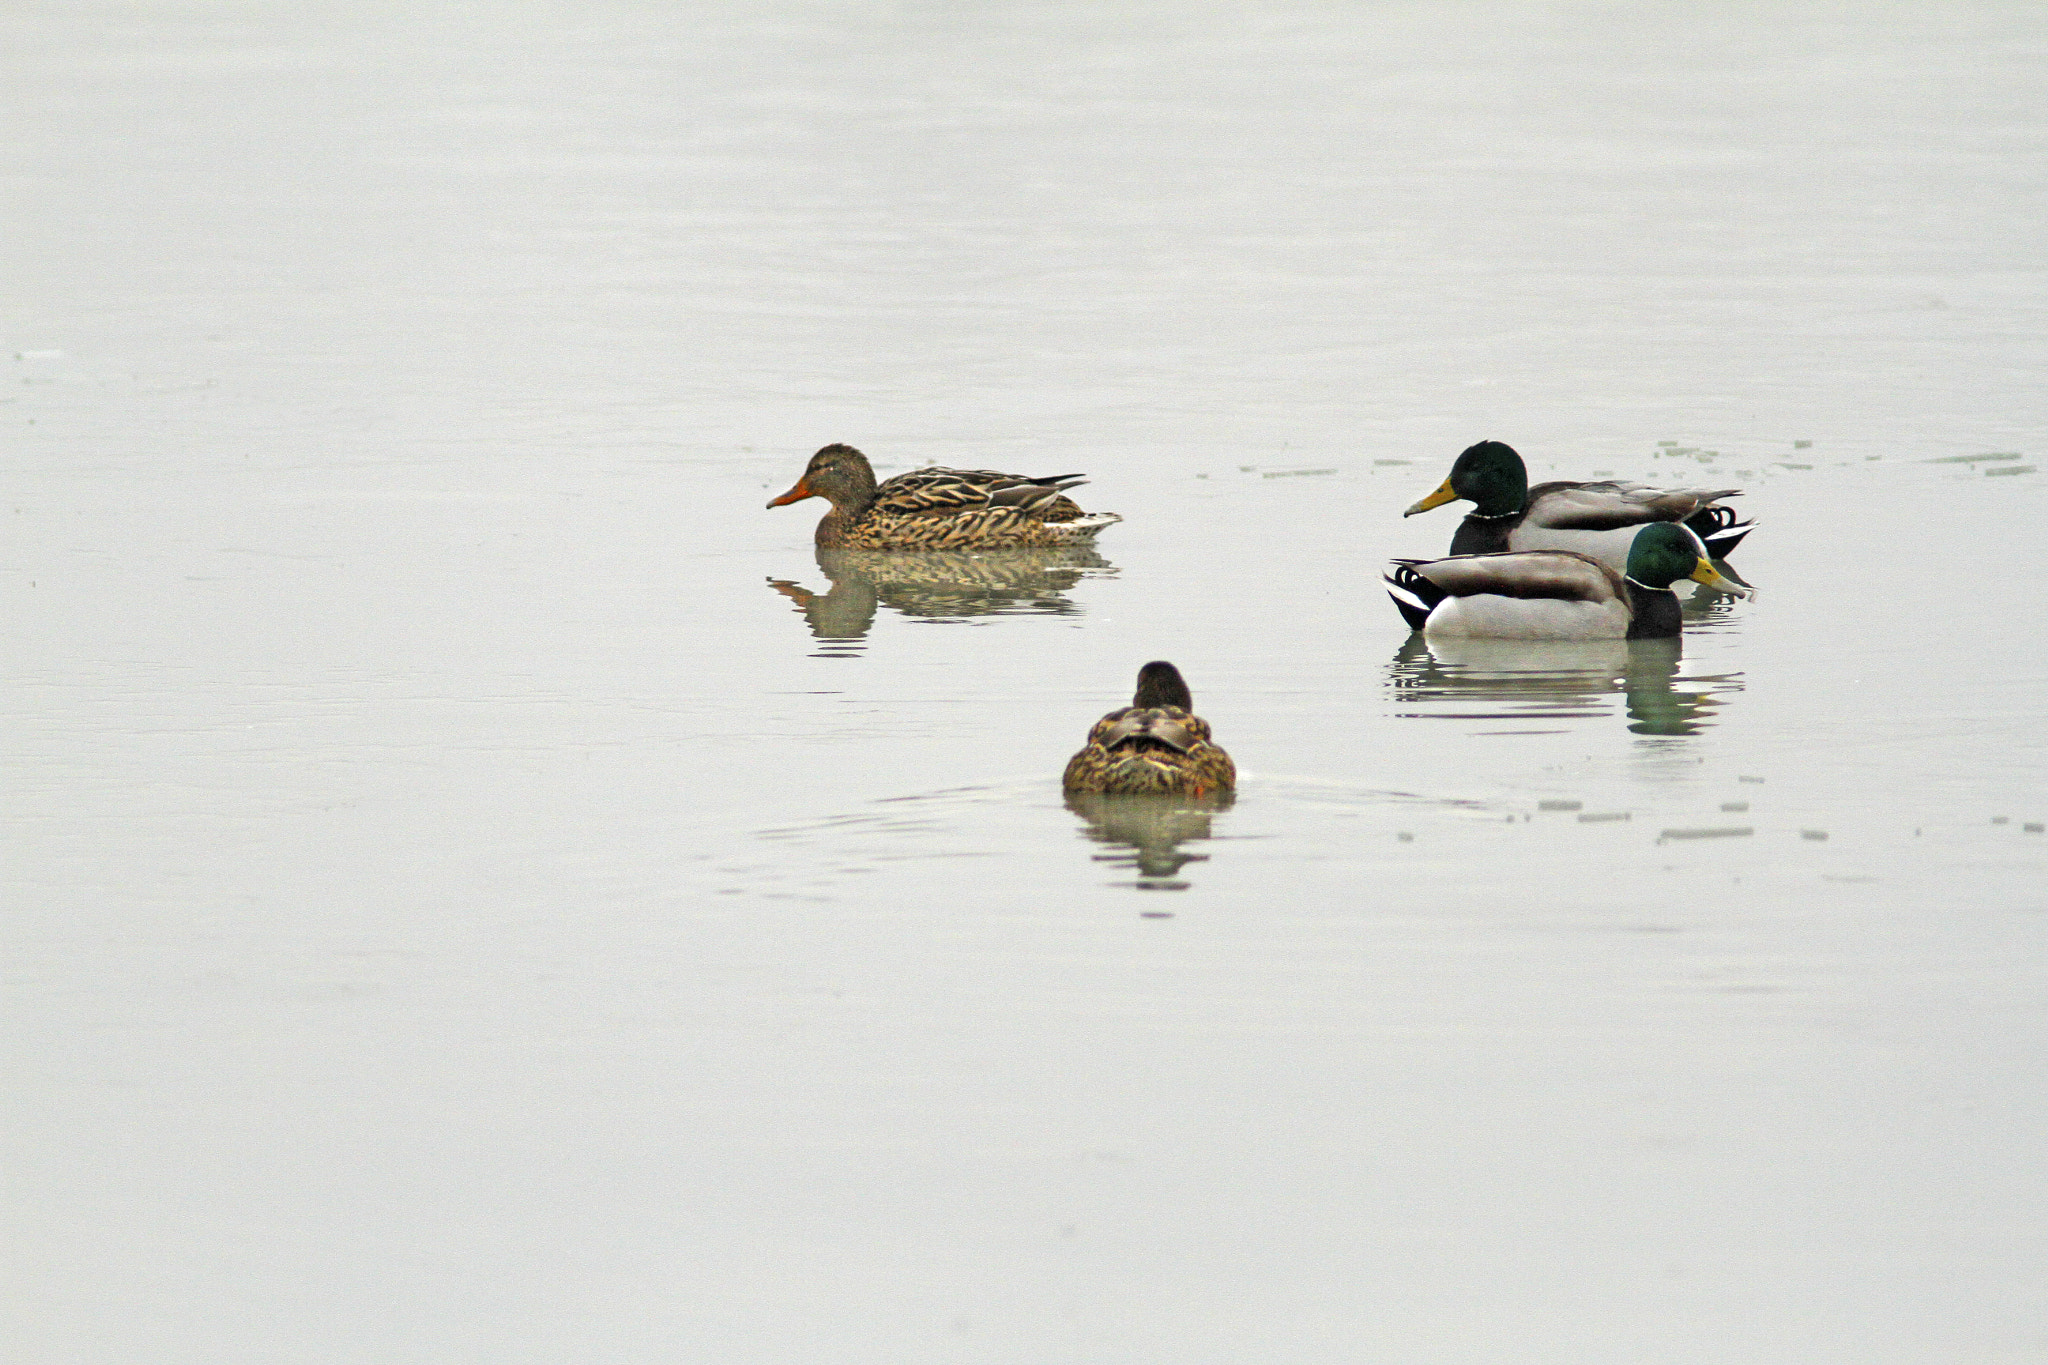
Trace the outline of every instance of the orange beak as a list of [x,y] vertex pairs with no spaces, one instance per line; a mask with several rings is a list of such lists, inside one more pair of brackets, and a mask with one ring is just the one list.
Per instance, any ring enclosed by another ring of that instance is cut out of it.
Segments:
[[766,506],[771,508],[792,503],[816,496],[815,491],[810,489],[804,479],[800,478],[787,492],[771,500]]

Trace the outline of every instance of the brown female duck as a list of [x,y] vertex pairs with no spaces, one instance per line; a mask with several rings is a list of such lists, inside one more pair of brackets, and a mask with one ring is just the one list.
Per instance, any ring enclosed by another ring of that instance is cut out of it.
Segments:
[[1230,793],[1235,787],[1235,766],[1227,753],[1212,743],[1210,725],[1192,713],[1191,692],[1173,664],[1157,660],[1141,668],[1133,705],[1108,713],[1091,728],[1086,746],[1072,757],[1064,772],[1063,785],[1070,792],[1204,796]]
[[813,497],[827,498],[833,508],[818,523],[815,540],[820,548],[895,550],[944,550],[1055,547],[1089,543],[1105,527],[1122,519],[1113,513],[1086,514],[1063,493],[1083,481],[1078,474],[1034,478],[984,470],[929,468],[898,475],[878,485],[867,457],[851,446],[836,443],[818,450],[793,488],[766,504],[771,508]]

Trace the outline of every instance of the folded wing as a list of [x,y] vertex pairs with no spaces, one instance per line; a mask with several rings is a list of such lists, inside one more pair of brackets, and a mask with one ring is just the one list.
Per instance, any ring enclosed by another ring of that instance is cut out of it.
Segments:
[[878,486],[874,506],[876,513],[892,515],[940,515],[997,507],[1010,507],[1026,510],[1050,506],[1066,490],[1084,483],[1082,475],[1070,474],[1037,478],[991,471],[930,468],[895,476]]
[[1683,521],[1723,498],[1739,495],[1740,489],[1660,489],[1628,482],[1548,483],[1531,490],[1525,524],[1535,528],[1592,531],[1610,530],[1662,521]]
[[1589,556],[1567,551],[1524,551],[1481,555],[1459,556],[1433,561],[1400,561],[1446,594],[1459,597],[1487,594],[1515,598],[1568,600],[1601,603],[1623,599],[1623,587],[1618,575]]

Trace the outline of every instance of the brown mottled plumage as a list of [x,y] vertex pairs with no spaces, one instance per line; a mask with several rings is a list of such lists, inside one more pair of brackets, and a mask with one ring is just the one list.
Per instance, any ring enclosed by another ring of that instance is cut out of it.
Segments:
[[1064,772],[1063,787],[1070,792],[1203,795],[1233,791],[1236,768],[1227,753],[1212,742],[1209,724],[1192,713],[1191,694],[1175,666],[1157,660],[1141,668],[1133,705],[1107,714],[1091,728],[1086,746],[1072,757]]
[[867,457],[849,445],[835,444],[819,449],[794,487],[767,504],[771,508],[813,497],[825,497],[833,507],[819,522],[815,539],[821,549],[952,550],[983,548],[1049,548],[1089,543],[1105,527],[1122,519],[1111,513],[1084,514],[1063,492],[1082,481],[1077,474],[1034,478],[991,471],[930,468],[899,475],[877,485]]

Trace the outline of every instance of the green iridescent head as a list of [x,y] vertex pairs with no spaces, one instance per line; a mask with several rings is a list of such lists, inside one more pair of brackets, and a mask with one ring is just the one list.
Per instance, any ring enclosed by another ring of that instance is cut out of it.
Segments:
[[1668,589],[1679,579],[1691,579],[1726,593],[1748,596],[1748,589],[1731,581],[1715,568],[1698,536],[1682,524],[1670,522],[1651,523],[1639,531],[1631,545],[1626,565],[1626,577],[1642,587],[1654,590]]
[[1472,515],[1484,517],[1505,517],[1524,510],[1528,492],[1527,469],[1521,457],[1512,447],[1497,441],[1481,441],[1462,452],[1445,482],[1436,490],[1407,509],[1403,516],[1413,515],[1456,500],[1469,500],[1476,504]]

